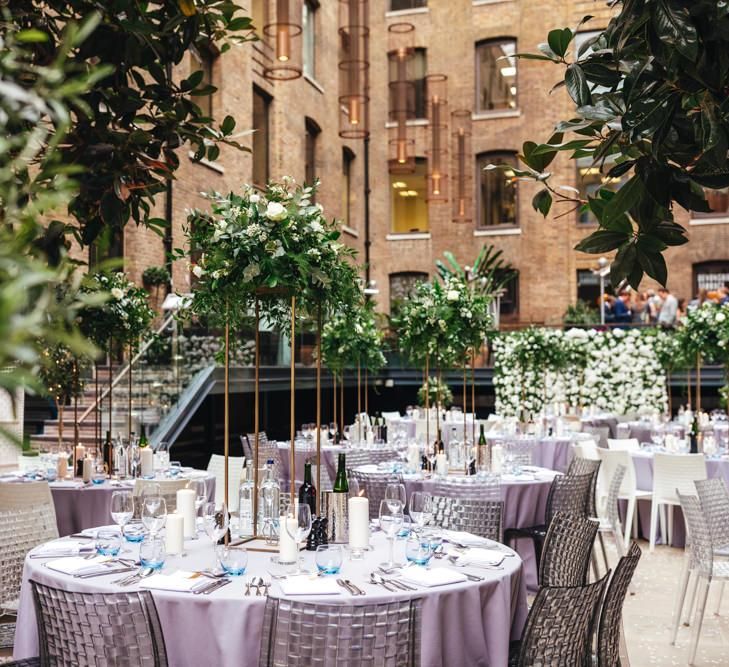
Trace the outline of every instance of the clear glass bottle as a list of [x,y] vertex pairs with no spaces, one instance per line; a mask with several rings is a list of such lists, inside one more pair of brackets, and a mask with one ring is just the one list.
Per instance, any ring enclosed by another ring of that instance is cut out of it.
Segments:
[[239,489],[239,537],[248,537],[253,535],[254,488],[253,474],[253,469],[251,465],[246,465],[243,470],[243,474]]
[[114,451],[114,469],[115,473],[119,479],[126,479],[128,476],[129,465],[128,456],[128,449],[122,437],[117,437],[117,439]]
[[258,512],[258,530],[269,542],[273,542],[278,539],[280,503],[280,490],[278,480],[274,478],[273,471],[274,460],[268,459],[266,465],[265,475],[259,491]]

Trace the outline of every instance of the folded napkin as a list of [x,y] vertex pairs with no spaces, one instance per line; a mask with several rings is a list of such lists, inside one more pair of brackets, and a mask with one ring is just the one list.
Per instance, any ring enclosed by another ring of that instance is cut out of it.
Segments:
[[342,590],[333,578],[304,575],[290,577],[279,582],[283,594],[288,596],[303,595],[335,595],[340,594]]
[[92,550],[93,546],[86,541],[80,540],[75,540],[63,539],[54,541],[41,545],[32,551],[32,555],[37,556],[55,556],[76,555],[84,549],[88,550]]
[[181,592],[190,592],[211,582],[208,577],[203,577],[191,571],[179,570],[171,574],[154,574],[141,580],[139,586],[142,588],[163,590]]
[[451,543],[468,547],[474,546],[489,546],[493,544],[493,541],[483,537],[478,536],[468,532],[448,530],[444,529],[442,532],[444,540]]
[[121,529],[118,525],[111,525],[109,526],[103,526],[85,529],[81,531],[81,534],[86,535],[95,539],[97,535],[100,530],[113,531],[119,533]]
[[402,570],[401,578],[404,582],[426,587],[433,587],[464,582],[468,580],[464,574],[448,568],[440,567],[430,569],[426,569],[421,567],[410,567]]
[[52,489],[55,488],[65,488],[78,489],[84,487],[85,485],[83,481],[73,480],[55,480],[57,481],[50,482],[49,485]]
[[504,553],[494,549],[478,548],[472,548],[460,555],[456,560],[456,565],[482,565],[497,566],[501,564],[505,557]]
[[112,563],[112,558],[105,556],[97,556],[91,559],[86,559],[79,556],[72,556],[51,561],[46,563],[47,568],[66,574],[73,575],[81,575],[94,573],[103,571],[107,567],[106,563]]

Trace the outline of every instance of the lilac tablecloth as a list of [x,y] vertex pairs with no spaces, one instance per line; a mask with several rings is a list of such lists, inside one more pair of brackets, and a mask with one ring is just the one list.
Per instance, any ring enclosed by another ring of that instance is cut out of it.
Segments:
[[[521,442],[532,442],[533,449],[532,464],[539,467],[560,472],[566,472],[573,457],[573,445],[581,440],[590,438],[590,434],[573,433],[562,436],[549,436],[538,439],[521,437]],[[502,445],[514,441],[516,436],[497,433],[490,433],[485,436],[493,444],[499,441]]]
[[[526,595],[521,561],[517,556],[505,557],[502,570],[466,569],[485,578],[483,582],[467,582],[409,592],[390,593],[368,582],[368,575],[387,555],[384,535],[375,532],[370,540],[374,549],[361,562],[344,561],[341,574],[366,591],[367,595],[354,599],[345,594],[334,596],[316,596],[315,601],[335,604],[370,603],[413,597],[422,597],[421,662],[422,667],[507,667],[509,640],[519,639],[527,614]],[[269,571],[272,567],[269,554],[250,551],[247,574],[208,596],[155,590],[153,594],[165,639],[169,665],[176,667],[235,667],[258,664],[265,603],[265,597],[244,596],[244,582],[251,576],[261,576],[270,581]],[[43,566],[44,560],[27,559],[24,571],[13,657],[20,659],[38,655],[37,631],[30,579],[68,590],[88,592],[117,592],[124,590],[110,583],[117,575],[81,580],[55,572]],[[189,554],[185,558],[169,557],[164,571],[176,569],[195,570],[211,565],[212,553],[209,540],[201,539],[184,545]],[[404,541],[396,543],[396,560],[404,561]],[[313,568],[313,554],[304,551],[304,561],[306,569]],[[275,581],[269,594],[276,596],[283,594]],[[431,568],[447,567],[446,562],[433,560]]]
[[[504,501],[504,510],[503,529],[520,528],[544,524],[545,520],[547,499],[551,483],[556,473],[549,470],[542,470],[534,477],[522,479],[510,477],[501,478],[501,496]],[[524,563],[526,585],[531,592],[537,589],[537,565],[532,540],[520,539],[515,546]],[[404,479],[408,496],[414,491],[432,491],[436,481],[429,479],[415,479],[406,475]]]
[[[345,451],[341,446],[333,445],[324,445],[321,449],[322,467],[322,476],[328,474],[330,480],[334,480],[336,476],[337,462],[337,456],[339,452]],[[303,481],[304,469],[305,461],[310,460],[315,466],[316,462],[316,449],[307,447],[297,447],[295,453],[296,477],[297,481]],[[278,447],[281,460],[281,479],[286,482],[290,481],[290,448],[288,442],[279,442]]]
[[[648,452],[633,452],[632,459],[635,465],[637,488],[641,490],[652,490],[653,484],[653,455]],[[714,459],[706,458],[708,478],[721,478],[729,487],[729,459]],[[685,543],[685,527],[682,513],[680,507],[674,507],[673,512],[672,541],[671,547],[683,547]],[[650,533],[650,522],[651,504],[649,500],[638,500],[637,504],[638,520],[640,535],[648,540]],[[665,542],[667,536],[660,535],[660,521],[658,529],[659,534],[657,543]]]

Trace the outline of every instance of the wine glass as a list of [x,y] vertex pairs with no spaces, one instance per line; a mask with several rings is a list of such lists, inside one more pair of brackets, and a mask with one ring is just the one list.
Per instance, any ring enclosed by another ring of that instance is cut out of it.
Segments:
[[432,517],[433,511],[433,506],[432,497],[429,493],[420,491],[415,491],[411,494],[409,512],[410,516],[417,526],[419,531],[422,531],[425,525],[429,522]]
[[122,538],[125,535],[124,528],[132,519],[134,512],[134,506],[132,490],[119,490],[113,492],[111,498],[110,512],[112,519],[120,528]]
[[403,525],[403,509],[398,502],[395,510],[391,509],[390,501],[385,499],[381,501],[379,511],[379,520],[380,528],[387,537],[389,544],[389,557],[386,563],[381,564],[381,566],[390,569],[397,566],[394,560],[394,547],[395,539]]
[[148,495],[144,497],[142,509],[142,522],[152,537],[155,537],[165,525],[167,514],[166,501],[161,495],[155,496]]
[[207,500],[207,485],[205,479],[192,479],[187,483],[187,488],[194,490],[196,494],[195,503],[196,515],[199,513],[203,505]]
[[295,575],[301,573],[298,545],[307,538],[311,530],[312,525],[311,508],[307,503],[299,504],[292,521],[290,521],[291,516],[290,513],[284,523],[284,528],[289,537],[295,541],[297,551]]
[[330,439],[333,445],[336,441],[336,440],[338,432],[338,426],[336,422],[332,422],[330,423],[329,424],[329,431]]
[[385,499],[388,500],[388,504],[391,510],[395,511],[398,507],[403,510],[404,510],[406,503],[406,489],[404,484],[395,482],[387,484],[385,491]]
[[205,532],[212,542],[215,563],[217,566],[217,558],[216,545],[227,533],[229,525],[229,516],[225,502],[217,506],[215,502],[206,502],[203,506],[203,521]]

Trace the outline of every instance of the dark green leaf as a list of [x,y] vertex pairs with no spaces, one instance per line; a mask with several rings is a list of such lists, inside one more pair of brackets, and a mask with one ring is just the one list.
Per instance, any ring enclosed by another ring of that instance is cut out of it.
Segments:
[[539,191],[534,197],[532,201],[532,207],[537,211],[541,212],[545,218],[548,214],[552,205],[552,197],[549,191],[546,188]]
[[18,42],[27,43],[40,43],[49,41],[49,36],[47,33],[40,30],[31,28],[19,31],[15,36],[15,38]]
[[646,274],[660,283],[665,286],[667,279],[667,268],[665,259],[660,252],[655,252],[643,251],[639,245],[637,251],[637,257],[641,267]]
[[616,287],[634,271],[634,267],[638,264],[637,259],[637,249],[632,241],[621,246],[616,255],[614,260],[611,265],[611,270],[610,274],[612,286]]
[[548,33],[548,44],[551,50],[559,57],[563,57],[566,53],[573,36],[572,32],[568,27],[563,29],[557,29],[553,30]]
[[612,198],[605,210],[604,218],[608,220],[627,213],[630,209],[636,205],[645,191],[644,185],[638,176],[634,175],[617,191],[616,196]]
[[576,250],[592,254],[608,252],[617,248],[630,239],[629,235],[624,233],[605,230],[598,230],[579,242],[575,247]]
[[231,134],[234,129],[236,124],[235,120],[231,115],[226,116],[221,124],[221,130],[223,134],[227,135]]
[[677,3],[672,0],[656,0],[652,13],[654,26],[660,40],[667,45],[674,48],[682,55],[690,61],[695,61],[698,55],[698,37],[696,29],[691,19],[688,7],[681,3]]
[[569,95],[578,106],[583,107],[591,103],[591,98],[590,89],[581,66],[574,63],[568,66],[565,76],[565,82]]

